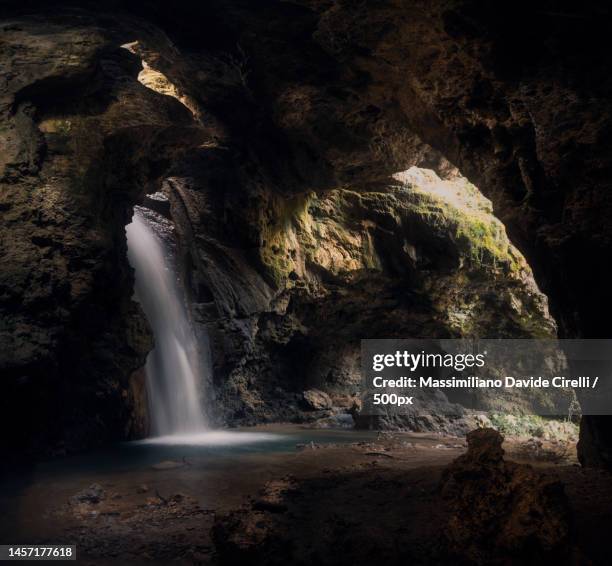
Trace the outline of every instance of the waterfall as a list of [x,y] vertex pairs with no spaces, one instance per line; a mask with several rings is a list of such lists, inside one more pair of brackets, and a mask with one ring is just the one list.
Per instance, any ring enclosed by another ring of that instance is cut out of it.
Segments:
[[142,307],[153,330],[155,346],[147,357],[146,370],[152,434],[158,436],[200,432],[206,428],[198,393],[198,385],[201,381],[199,357],[196,339],[185,308],[180,287],[177,283],[176,276],[169,247],[153,228],[142,209],[136,207],[132,221],[126,228],[129,262],[135,271],[136,297]]

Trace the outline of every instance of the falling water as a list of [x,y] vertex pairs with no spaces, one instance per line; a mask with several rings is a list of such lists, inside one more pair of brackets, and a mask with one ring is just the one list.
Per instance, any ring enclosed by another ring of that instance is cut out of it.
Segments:
[[126,227],[129,262],[135,270],[136,295],[152,328],[156,346],[148,356],[146,363],[147,385],[153,435],[158,436],[200,432],[206,428],[198,396],[199,366],[197,343],[183,303],[173,268],[168,259],[168,250],[162,239],[155,232],[141,210],[136,208],[131,223]]

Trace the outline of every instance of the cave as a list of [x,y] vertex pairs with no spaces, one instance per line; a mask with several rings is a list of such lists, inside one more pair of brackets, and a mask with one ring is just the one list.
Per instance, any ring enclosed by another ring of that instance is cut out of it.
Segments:
[[[0,364],[3,386],[0,407],[3,488],[0,503],[6,510],[0,543],[74,543],[93,564],[115,555],[129,563],[144,554],[153,562],[277,564],[311,558],[325,564],[363,564],[381,555],[391,563],[499,563],[507,550],[512,562],[609,563],[611,554],[595,539],[612,499],[612,422],[605,410],[588,412],[588,394],[572,392],[570,412],[533,415],[532,397],[516,392],[505,405],[484,394],[488,411],[443,411],[470,403],[474,392],[452,389],[432,394],[427,414],[372,415],[364,403],[362,340],[549,340],[602,342],[609,338],[610,168],[611,77],[606,41],[612,20],[608,5],[541,2],[496,6],[477,1],[213,0],[204,3],[108,0],[97,2],[6,0],[0,8],[2,98],[0,138]],[[350,498],[351,489],[389,508],[381,523],[399,528],[365,535],[376,520]],[[188,543],[168,525],[166,547],[157,548],[144,518],[148,510],[160,525],[180,514]],[[44,520],[10,524],[40,497],[59,520],[53,529]],[[517,519],[509,499],[539,516],[541,531]],[[111,462],[130,461],[131,470],[99,472],[101,454]],[[477,508],[490,518],[486,526],[473,516],[460,525],[452,517]],[[353,522],[327,516],[319,499],[327,498]],[[398,518],[411,509],[433,526],[425,528]],[[40,490],[51,477],[64,477],[64,485],[44,496]],[[132,518],[100,530],[101,516]],[[316,521],[331,524],[329,538],[316,536]],[[301,538],[290,531],[288,512],[304,532]],[[591,489],[599,501],[589,509],[582,496]],[[133,532],[145,533],[133,550],[126,542]],[[364,536],[363,556],[347,549]],[[395,542],[412,531],[405,551]],[[71,475],[81,465],[87,482]],[[74,520],[88,533],[78,539]],[[442,555],[432,548],[443,537]],[[211,511],[197,507],[208,497]]]

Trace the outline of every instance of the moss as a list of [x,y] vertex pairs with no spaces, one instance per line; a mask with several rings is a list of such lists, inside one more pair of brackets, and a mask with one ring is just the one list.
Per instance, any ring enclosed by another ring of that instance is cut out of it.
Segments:
[[312,220],[308,212],[308,204],[310,200],[310,196],[299,195],[291,199],[276,199],[269,207],[271,218],[262,224],[262,246],[260,250],[260,256],[263,264],[267,270],[267,274],[277,288],[281,288],[287,285],[290,273],[297,271],[298,267],[295,255],[295,249],[298,245],[296,231],[310,226]]
[[519,272],[524,265],[520,257],[513,249],[506,235],[503,225],[491,215],[487,206],[479,205],[472,208],[458,208],[442,198],[413,188],[413,192],[411,208],[416,212],[431,226],[450,236],[457,244],[462,255],[472,264],[496,269],[507,269],[511,272]]
[[479,265],[485,265],[495,268],[501,265],[506,265],[516,271],[519,267],[514,256],[511,252],[510,244],[502,230],[498,225],[496,220],[489,221],[474,215],[465,214],[456,216],[456,224],[455,237],[460,245],[465,248],[471,261]]
[[64,137],[68,137],[72,131],[73,125],[73,120],[66,118],[50,118],[42,121],[39,125],[40,130],[44,133],[49,134],[53,134]]
[[522,437],[527,436],[560,440],[565,440],[569,438],[576,438],[578,434],[578,426],[573,422],[567,419],[550,418],[546,418],[536,415],[515,415],[504,413],[490,413],[488,417],[491,427],[506,435]]
[[369,233],[367,233],[367,237],[363,239],[362,253],[362,257],[365,267],[370,270],[381,270],[380,262],[377,256],[375,248],[372,240]]

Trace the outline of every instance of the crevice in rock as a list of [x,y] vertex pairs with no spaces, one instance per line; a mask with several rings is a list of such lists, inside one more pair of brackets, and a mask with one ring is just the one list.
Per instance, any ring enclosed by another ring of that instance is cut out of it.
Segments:
[[169,96],[177,100],[190,111],[194,119],[198,119],[198,109],[196,104],[189,96],[184,94],[160,71],[152,67],[145,59],[138,40],[121,45],[121,48],[125,49],[131,53],[140,57],[142,68],[138,74],[137,79],[145,87],[165,96]]

